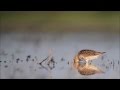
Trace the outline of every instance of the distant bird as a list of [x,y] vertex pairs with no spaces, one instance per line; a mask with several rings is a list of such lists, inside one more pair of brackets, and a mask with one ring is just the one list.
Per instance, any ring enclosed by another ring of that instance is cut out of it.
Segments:
[[93,50],[85,49],[80,51],[79,51],[77,55],[78,60],[80,61],[81,60],[85,60],[86,62],[87,65],[89,61],[92,60],[96,59],[101,56],[105,53],[107,52],[101,52]]
[[[92,60],[95,59],[95,57],[92,58],[92,56],[94,56],[94,55],[91,55],[91,58],[89,59],[87,57],[90,57],[90,55],[87,56],[87,55],[85,56],[86,53],[90,53],[93,52],[96,53],[96,51],[94,51],[93,50],[91,51],[91,50],[87,50],[87,51],[86,50],[83,50],[78,53],[74,58],[73,66],[77,69],[77,70],[81,75],[93,75],[93,74],[97,74],[97,73],[105,73],[101,70],[95,66],[93,65],[90,65],[88,62],[89,60]],[[80,55],[83,55],[84,58],[82,58],[82,60],[87,61],[87,63],[80,62],[81,61],[81,58]],[[84,52],[84,55],[83,55],[83,52]],[[87,52],[85,53],[85,52]],[[80,53],[82,53],[80,54]],[[98,53],[98,52],[97,52]],[[99,53],[100,53],[100,52]],[[102,53],[102,52],[101,53]],[[99,54],[98,54],[99,55]],[[96,56],[97,57],[97,56]],[[85,57],[86,57],[86,58]]]

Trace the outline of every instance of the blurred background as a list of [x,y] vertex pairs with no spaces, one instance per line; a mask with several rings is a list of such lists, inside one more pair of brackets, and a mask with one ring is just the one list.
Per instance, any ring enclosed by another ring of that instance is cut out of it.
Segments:
[[120,12],[110,11],[101,11],[96,12],[90,11],[12,11],[1,11],[0,14],[1,27],[1,31],[9,31],[7,32],[16,31],[34,31],[32,32],[39,31],[45,31],[49,32],[56,31],[56,32],[61,31],[81,31],[87,31],[88,29],[92,31],[114,31],[112,32],[118,31],[119,25],[119,18]]
[[[0,78],[56,78],[120,78],[120,64],[119,66],[120,59],[119,54],[120,54],[119,50],[120,50],[119,46],[120,46],[119,42],[120,36],[120,12],[112,11],[0,11]],[[99,51],[103,51],[107,52],[104,58],[96,60],[93,62],[106,72],[104,75],[83,76],[78,73],[74,72],[74,71],[71,66],[74,57],[77,53],[79,51],[83,49],[91,49]],[[54,59],[57,63],[55,68],[49,72],[45,70],[40,68],[37,64],[48,56],[51,50],[53,57],[54,55]],[[31,61],[37,57],[37,61],[31,62],[25,62],[26,59],[28,55],[31,55],[30,60]],[[16,63],[16,59],[20,58],[21,62],[20,63]],[[70,64],[67,63],[69,62]]]

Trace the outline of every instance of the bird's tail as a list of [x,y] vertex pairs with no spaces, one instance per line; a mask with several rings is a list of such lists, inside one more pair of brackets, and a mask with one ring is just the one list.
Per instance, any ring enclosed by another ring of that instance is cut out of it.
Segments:
[[98,54],[103,54],[107,52],[105,52],[98,52]]
[[101,52],[101,54],[107,53],[105,52]]

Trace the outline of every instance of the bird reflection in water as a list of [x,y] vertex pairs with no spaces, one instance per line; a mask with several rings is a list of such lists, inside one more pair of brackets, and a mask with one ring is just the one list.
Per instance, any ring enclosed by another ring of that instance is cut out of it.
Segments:
[[76,55],[74,59],[73,65],[81,75],[92,75],[96,74],[105,73],[103,71],[94,65],[87,63],[84,61],[80,61]]

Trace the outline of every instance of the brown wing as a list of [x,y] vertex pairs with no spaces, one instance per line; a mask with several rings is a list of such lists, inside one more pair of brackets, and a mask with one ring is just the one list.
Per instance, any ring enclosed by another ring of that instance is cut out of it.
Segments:
[[94,50],[84,49],[86,50],[82,50],[77,54],[80,55],[88,56],[91,55],[98,55],[106,53],[107,52],[98,52]]
[[84,53],[85,57],[87,55],[96,55],[96,51],[92,50],[91,50],[85,49],[87,50],[82,50],[77,54],[79,55],[83,55]]

